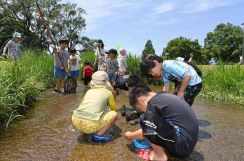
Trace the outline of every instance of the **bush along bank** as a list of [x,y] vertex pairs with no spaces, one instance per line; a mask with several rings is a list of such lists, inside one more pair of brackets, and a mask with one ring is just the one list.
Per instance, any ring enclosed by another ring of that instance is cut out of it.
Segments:
[[4,129],[8,127],[9,123],[10,123],[17,118],[21,116],[20,114],[27,109],[30,104],[35,101],[40,92],[46,88],[53,86],[54,81],[53,76],[53,57],[43,53],[39,51],[27,51],[23,53],[20,62],[16,63],[12,61],[0,61],[0,112],[0,132],[3,132]]
[[203,75],[206,75],[203,81],[204,85],[203,89],[200,94],[200,96],[213,100],[230,103],[234,103],[243,105],[244,103],[244,72],[244,66],[236,65],[227,65],[221,64],[223,65],[214,66],[202,65],[204,66],[199,66],[202,71],[203,71]]

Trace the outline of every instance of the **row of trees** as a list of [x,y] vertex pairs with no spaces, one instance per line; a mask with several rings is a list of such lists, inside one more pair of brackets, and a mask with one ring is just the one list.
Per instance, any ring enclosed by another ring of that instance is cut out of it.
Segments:
[[[3,47],[8,40],[12,38],[12,34],[16,31],[21,33],[24,35],[23,40],[23,45],[28,48],[32,47],[33,48],[47,49],[50,44],[50,40],[47,36],[47,32],[45,28],[38,12],[36,4],[36,0],[0,0],[0,47]],[[63,36],[67,37],[70,41],[70,47],[72,47],[79,43],[84,44],[83,46],[87,47],[88,49],[93,48],[96,40],[92,40],[86,37],[80,37],[80,32],[85,29],[86,25],[85,19],[83,17],[86,13],[86,11],[75,4],[71,3],[63,3],[59,0],[39,0],[41,3],[41,8],[44,15],[50,27],[54,40],[58,41]]]
[[[218,25],[213,32],[209,32],[206,37],[204,41],[204,46],[202,47],[199,43],[197,39],[193,40],[183,37],[176,38],[168,42],[167,46],[163,50],[162,56],[166,56],[169,59],[174,59],[177,57],[184,57],[187,61],[190,57],[190,53],[194,53],[194,61],[201,63],[206,63],[213,57],[217,58],[217,59],[227,63],[234,62],[238,62],[240,57],[242,53],[242,43],[243,33],[241,27],[232,25],[231,23],[224,24],[223,23]],[[152,44],[151,40],[148,40],[142,53],[142,58],[149,54],[156,54]]]

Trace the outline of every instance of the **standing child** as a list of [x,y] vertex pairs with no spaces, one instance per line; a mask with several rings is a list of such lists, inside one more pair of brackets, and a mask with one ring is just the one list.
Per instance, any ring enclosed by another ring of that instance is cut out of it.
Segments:
[[126,70],[127,66],[126,57],[127,53],[126,55],[126,51],[123,47],[122,49],[120,49],[119,55],[117,59],[119,67],[119,72],[121,76],[125,75]]
[[69,69],[70,73],[69,71],[70,77],[71,77],[75,79],[75,80],[77,84],[77,80],[80,74],[80,68],[81,60],[78,54],[76,54],[76,49],[71,49],[70,52],[70,56],[68,61]]
[[140,124],[141,128],[133,132],[128,131],[125,134],[126,139],[130,140],[135,139],[140,139],[147,138],[151,142],[152,150],[142,151],[137,155],[141,158],[149,160],[156,160],[167,161],[168,159],[166,152],[167,151],[172,155],[181,158],[185,158],[189,156],[192,152],[197,142],[198,138],[198,121],[191,107],[187,103],[176,96],[171,94],[159,92],[159,93],[152,92],[150,88],[146,86],[139,86],[134,88],[131,92],[129,97],[130,105],[139,109],[145,113],[140,117]]
[[95,67],[96,65],[97,62],[98,64],[98,70],[102,71],[106,71],[107,69],[106,60],[106,56],[105,52],[104,45],[103,41],[101,39],[99,40],[98,41],[98,46],[95,52],[95,61],[93,66]]
[[118,69],[119,71],[118,61],[116,59],[117,51],[114,49],[110,49],[108,52],[109,56],[108,54],[107,67],[108,67],[107,72],[109,77],[109,81],[113,87],[114,84],[116,79],[118,79],[116,73],[117,75]]
[[88,90],[85,95],[79,106],[76,110],[74,110],[72,117],[72,122],[75,128],[76,129],[86,134],[93,134],[91,140],[95,142],[107,142],[112,140],[109,136],[105,136],[106,131],[113,125],[116,120],[118,116],[117,112],[117,107],[112,93],[108,90],[108,86],[111,86],[109,82],[106,80],[108,80],[108,76],[106,72],[102,71],[97,71],[92,75],[92,79],[90,83],[90,85],[91,89]]
[[69,55],[66,49],[68,45],[68,39],[64,38],[61,38],[59,42],[60,46],[60,48],[58,49],[53,45],[50,46],[53,47],[54,51],[53,50],[54,56],[54,74],[56,81],[56,85],[54,91],[54,92],[59,94],[63,92],[61,92],[61,87],[64,79],[65,77],[65,69],[67,66],[68,61],[69,57]]
[[91,63],[88,61],[86,61],[84,65],[85,65],[83,71],[84,85],[87,86],[88,86],[91,80],[92,74],[93,74],[93,70],[91,66]]

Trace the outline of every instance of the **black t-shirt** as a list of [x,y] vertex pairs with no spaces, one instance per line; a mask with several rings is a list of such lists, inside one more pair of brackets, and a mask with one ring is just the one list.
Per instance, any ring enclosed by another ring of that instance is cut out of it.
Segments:
[[198,122],[196,117],[193,111],[189,105],[183,100],[177,96],[171,94],[165,93],[158,93],[151,99],[147,107],[147,111],[141,116],[140,120],[140,124],[142,128],[145,137],[146,137],[154,144],[162,146],[166,148],[173,155],[181,157],[187,157],[192,151],[196,144],[198,137]]

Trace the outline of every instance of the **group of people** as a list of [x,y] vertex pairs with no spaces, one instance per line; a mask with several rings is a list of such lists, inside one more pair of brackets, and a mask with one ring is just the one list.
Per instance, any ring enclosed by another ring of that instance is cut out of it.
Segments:
[[[125,75],[126,69],[127,68],[126,57],[127,56],[126,51],[124,48],[119,49],[119,51],[115,50],[117,49],[113,49],[113,48],[107,51],[105,50],[103,41],[102,40],[98,40],[98,48],[96,49],[95,56],[96,56],[95,59],[94,65],[95,67],[97,63],[98,65],[98,70],[107,72],[109,77],[109,83],[110,81],[111,85],[114,85],[116,81],[120,79],[121,77]],[[118,52],[119,52],[119,56],[118,53]]]
[[[92,74],[94,69],[92,68],[96,67],[96,63],[99,71],[105,71],[108,75],[108,79],[112,86],[113,84],[123,76],[126,70],[127,65],[126,62],[126,50],[122,49],[119,51],[120,55],[118,56],[118,60],[116,59],[117,53],[118,55],[117,50],[113,49],[108,50],[107,52],[104,48],[104,44],[102,40],[98,40],[98,46],[95,53],[95,61],[93,65],[89,61],[85,61],[83,71],[84,85],[87,86],[90,84]],[[68,40],[64,38],[63,38],[59,40],[60,48],[58,48],[53,45],[50,47],[53,47],[54,59],[54,74],[56,81],[56,85],[54,91],[56,93],[62,93],[61,89],[62,83],[65,77],[66,69],[67,66],[69,71],[69,76],[75,79],[76,82],[79,77],[80,73],[80,71],[81,61],[80,56],[76,54],[76,49],[71,49],[68,54],[68,52],[66,49],[68,45]]]
[[[140,110],[143,112],[139,119],[141,128],[132,132],[128,131],[124,133],[125,138],[129,140],[138,139],[146,139],[150,142],[152,149],[137,155],[141,158],[149,160],[167,160],[167,153],[177,157],[184,158],[191,154],[198,140],[198,122],[196,116],[191,107],[195,98],[202,89],[202,80],[201,76],[193,65],[188,62],[180,59],[172,60],[164,60],[160,57],[156,55],[148,55],[145,59],[141,60],[140,65],[141,72],[157,80],[161,80],[164,84],[162,92],[156,93],[151,90],[148,86],[144,84],[140,76],[134,75],[130,75],[128,79],[123,83],[128,91],[128,99],[131,106]],[[92,134],[91,140],[95,142],[108,142],[112,140],[111,136],[107,135],[109,130],[119,117],[115,96],[115,90],[116,81],[125,75],[127,66],[126,61],[126,50],[122,48],[118,52],[115,49],[105,50],[103,40],[98,40],[98,47],[95,52],[96,58],[93,65],[88,61],[85,62],[83,70],[84,84],[91,87],[85,94],[78,108],[73,111],[72,118],[72,122],[75,129],[85,134]],[[61,93],[61,86],[66,74],[66,70],[68,67],[70,76],[77,80],[80,74],[81,59],[74,48],[67,52],[67,48],[69,43],[67,39],[63,38],[59,41],[60,48],[52,45],[54,56],[54,75],[56,80],[55,93]],[[19,52],[20,50],[19,46],[21,39],[21,34],[15,33],[13,39],[5,46],[4,51],[8,50],[11,54],[10,55],[14,60],[18,61],[20,56]],[[170,82],[175,82],[178,86],[175,86],[175,94],[170,94]],[[97,66],[97,71],[93,73],[93,67]]]
[[[144,84],[140,76],[134,75],[130,75],[125,82],[129,92],[128,99],[131,106],[144,112],[139,117],[141,128],[132,132],[128,131],[124,133],[125,138],[129,140],[138,139],[146,139],[150,142],[152,149],[138,153],[138,156],[143,159],[150,160],[168,160],[167,153],[176,157],[185,158],[191,154],[198,140],[198,121],[191,107],[195,98],[202,89],[202,78],[192,66],[183,61],[177,60],[164,60],[160,57],[155,55],[150,55],[141,61],[140,66],[141,72],[158,80],[162,80],[164,84],[162,92],[156,93],[151,90],[148,86]],[[108,142],[113,139],[108,133],[109,130],[119,117],[116,100],[113,94],[114,88],[114,79],[116,73],[120,73],[115,58],[117,51],[113,49],[109,50],[107,60],[102,42],[96,52],[98,64],[98,71],[91,76],[90,88],[86,93],[77,109],[75,109],[72,115],[72,122],[75,129],[85,134],[91,134],[91,140],[95,142]],[[170,94],[170,83],[175,81],[179,83],[176,95]],[[115,64],[112,68],[109,64]]]

